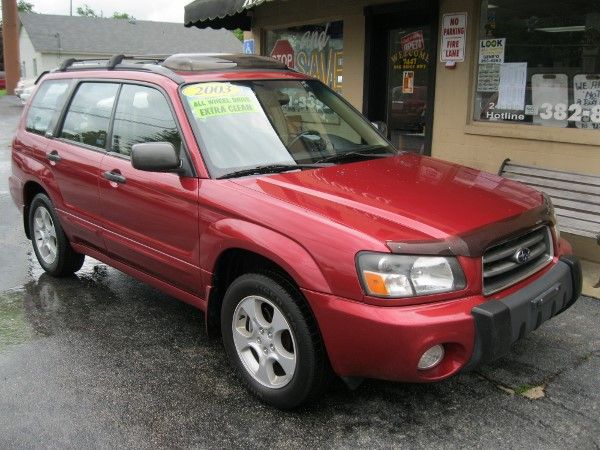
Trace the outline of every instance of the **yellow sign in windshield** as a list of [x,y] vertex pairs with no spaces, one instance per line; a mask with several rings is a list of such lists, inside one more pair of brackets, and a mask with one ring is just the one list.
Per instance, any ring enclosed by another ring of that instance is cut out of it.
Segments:
[[193,112],[194,116],[200,119],[244,113],[258,112],[258,107],[256,98],[249,88],[245,93],[245,89],[229,83],[203,83],[185,87],[182,91],[188,102]]

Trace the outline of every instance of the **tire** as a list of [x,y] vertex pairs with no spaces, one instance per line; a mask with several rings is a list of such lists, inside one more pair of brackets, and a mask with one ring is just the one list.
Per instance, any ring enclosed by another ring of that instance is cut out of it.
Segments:
[[63,277],[72,275],[82,267],[85,256],[73,250],[61,226],[51,201],[46,194],[39,193],[33,199],[29,208],[29,227],[33,248],[38,261],[46,273],[55,277]]
[[225,294],[221,311],[221,327],[224,346],[230,362],[247,389],[261,401],[280,409],[291,409],[316,398],[325,388],[333,376],[317,326],[301,294],[285,280],[274,274],[265,275],[252,273],[240,276],[230,285]]

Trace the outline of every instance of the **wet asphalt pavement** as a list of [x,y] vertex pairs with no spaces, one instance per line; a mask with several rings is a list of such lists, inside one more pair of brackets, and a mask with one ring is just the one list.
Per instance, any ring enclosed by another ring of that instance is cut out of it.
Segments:
[[147,448],[154,447],[267,448],[325,447],[493,447],[600,448],[600,301],[582,297],[574,306],[517,344],[509,356],[474,373],[463,374],[438,384],[412,385],[367,381],[353,393],[338,381],[319,402],[289,414],[258,404],[237,382],[227,364],[220,342],[205,337],[201,313],[89,257],[76,277],[58,280],[43,274],[22,231],[22,221],[8,194],[9,146],[21,108],[13,98],[0,98],[0,339],[0,448]]

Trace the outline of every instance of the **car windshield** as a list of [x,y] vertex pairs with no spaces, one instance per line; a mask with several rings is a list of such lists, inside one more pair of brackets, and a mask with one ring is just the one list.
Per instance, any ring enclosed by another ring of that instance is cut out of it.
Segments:
[[295,165],[304,165],[300,169],[317,167],[322,164],[336,164],[371,158],[397,155],[397,150],[373,128],[371,124],[330,89],[319,81],[291,80],[260,80],[256,81],[212,82],[191,84],[183,87],[182,94],[190,119],[196,130],[196,135],[205,160],[213,177],[231,176],[240,171],[240,176],[248,175],[247,170],[266,166],[278,168],[282,171],[293,170]]

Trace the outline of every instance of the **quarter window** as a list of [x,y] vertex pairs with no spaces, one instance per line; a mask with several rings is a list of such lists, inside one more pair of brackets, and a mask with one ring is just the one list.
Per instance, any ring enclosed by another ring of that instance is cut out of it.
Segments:
[[63,104],[69,85],[69,80],[49,80],[43,82],[39,87],[37,92],[34,97],[31,104],[27,115],[26,126],[26,130],[34,133],[43,135],[47,132],[51,122],[57,111]]
[[155,89],[143,86],[133,85],[124,85],[120,94],[116,111],[112,137],[111,150],[116,153],[129,156],[133,145],[138,143],[157,142],[169,142],[178,150],[181,146],[181,138],[171,112],[169,105],[161,92]]
[[82,83],[75,94],[67,112],[60,137],[68,140],[104,149],[106,144],[111,114],[119,85],[112,83]]

